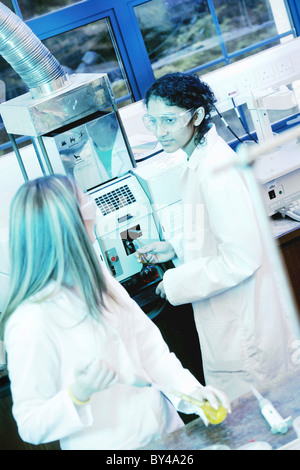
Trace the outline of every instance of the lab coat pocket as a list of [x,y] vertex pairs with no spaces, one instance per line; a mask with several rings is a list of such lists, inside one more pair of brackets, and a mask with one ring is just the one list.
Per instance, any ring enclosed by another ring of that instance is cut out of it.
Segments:
[[223,372],[241,372],[246,370],[246,347],[244,335],[238,318],[233,318],[226,321],[215,321],[203,319],[199,322],[195,321],[199,335],[202,354],[205,370],[218,373]]

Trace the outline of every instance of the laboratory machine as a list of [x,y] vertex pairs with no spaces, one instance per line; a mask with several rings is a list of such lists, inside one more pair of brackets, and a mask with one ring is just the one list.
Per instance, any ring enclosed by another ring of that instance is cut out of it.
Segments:
[[[287,120],[287,124],[293,126],[299,124],[299,89],[300,67],[299,58],[300,37],[285,41],[278,45],[204,75],[200,78],[211,86],[217,99],[216,108],[223,113],[233,108],[238,114],[238,106],[246,105],[250,113],[258,143],[271,142],[275,136],[269,118],[270,111],[278,110],[283,111],[291,110],[293,114],[298,113],[298,117]],[[300,209],[299,205],[300,193],[299,187],[300,169],[300,144],[299,139],[295,139],[281,147],[275,148],[261,156],[255,164],[255,175],[260,185],[267,214],[271,216],[278,212],[288,215],[299,222],[300,218]],[[246,145],[255,145],[254,140],[247,140]]]
[[0,52],[22,78],[28,86],[29,92],[0,104],[0,111],[2,119],[15,151],[22,174],[25,180],[31,176],[15,143],[15,135],[25,135],[31,138],[41,174],[65,173],[73,176],[83,190],[94,198],[99,209],[96,222],[97,251],[101,262],[105,263],[117,280],[123,283],[132,296],[140,300],[140,304],[149,315],[153,316],[160,312],[162,301],[154,292],[156,284],[161,280],[164,266],[158,266],[154,282],[147,282],[140,274],[143,264],[138,262],[136,249],[152,240],[159,240],[159,230],[153,214],[153,207],[139,180],[132,170],[137,166],[117,107],[107,74],[76,74],[68,76],[52,55],[26,25],[8,9],[4,8],[3,42],[0,46]]
[[272,216],[279,212],[284,216],[288,216],[296,221],[300,221],[300,209],[299,205],[300,195],[300,142],[295,139],[269,152],[256,160],[254,170],[257,180],[260,184],[262,195],[265,204],[267,215]]
[[[156,155],[152,156],[151,160],[147,160],[141,163],[135,168],[134,172],[145,192],[151,201],[154,210],[153,213],[159,232],[160,239],[168,241],[173,241],[181,238],[182,229],[184,218],[184,211],[181,202],[180,180],[186,166],[186,155],[180,150],[175,153],[167,153],[163,152]],[[174,263],[177,264],[177,259]]]
[[[83,191],[94,198],[99,209],[97,215],[96,234],[100,250],[97,250],[101,261],[105,263],[118,281],[122,282],[133,297],[146,290],[150,292],[148,299],[154,301],[153,288],[162,277],[162,268],[158,269],[157,281],[146,286],[139,277],[141,266],[135,253],[139,247],[153,240],[159,240],[159,232],[150,201],[133,170],[136,166],[118,112],[114,107],[113,95],[106,75],[81,74],[70,78],[72,85],[61,91],[33,100],[29,93],[4,103],[0,110],[4,124],[8,133],[30,135],[35,145],[42,170],[46,173],[65,173],[73,176]],[[147,311],[147,295],[142,295],[141,306]],[[36,116],[41,114],[50,116],[44,119],[44,126]],[[84,109],[79,112],[79,107],[73,106],[79,101],[83,103]],[[102,106],[97,101],[97,94],[102,95]],[[56,123],[53,108],[59,117]],[[20,120],[12,119],[17,114]],[[151,316],[155,309],[151,306]],[[157,304],[161,303],[156,295]]]
[[[29,92],[0,104],[0,113],[14,150],[24,179],[29,179],[31,175],[23,161],[15,140],[15,135],[25,135],[31,138],[41,174],[64,173],[72,175],[84,191],[91,195],[98,205],[97,226],[96,234],[98,239],[99,257],[108,267],[117,280],[123,283],[133,297],[146,289],[139,277],[141,266],[137,259],[136,250],[150,240],[171,239],[181,234],[182,222],[179,182],[186,161],[182,154],[168,155],[164,153],[156,139],[148,134],[142,122],[143,105],[141,101],[118,111],[107,74],[76,74],[69,76],[52,55],[26,25],[7,8],[1,10],[3,25],[1,33],[0,54],[7,60],[28,86]],[[294,59],[298,52],[299,39],[278,47],[278,55],[266,51],[200,77],[211,86],[218,99],[217,106],[222,110],[232,107],[232,92],[237,106],[253,98],[252,85],[256,85],[256,91],[261,91],[267,86],[280,87],[299,77],[299,61]],[[283,183],[283,176],[291,178],[299,171],[300,165],[293,161],[293,172],[286,168],[283,173],[262,181],[272,205],[270,211],[278,210],[281,196],[294,195],[290,180]],[[278,72],[279,78],[274,72],[268,82],[262,78],[262,71],[267,63],[270,71],[277,70],[271,60],[278,60],[287,65]],[[257,109],[261,104],[261,96],[253,102]],[[161,279],[162,273],[160,269],[155,283]],[[276,189],[269,185],[276,180]],[[262,178],[266,177],[264,168]]]

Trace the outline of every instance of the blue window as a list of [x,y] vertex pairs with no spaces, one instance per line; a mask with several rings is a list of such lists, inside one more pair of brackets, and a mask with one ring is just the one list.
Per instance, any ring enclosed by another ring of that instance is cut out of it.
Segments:
[[[2,2],[22,18],[65,68],[70,72],[86,71],[97,72],[107,72],[119,106],[142,99],[146,90],[154,79],[167,72],[179,71],[190,71],[201,75],[237,61],[299,35],[300,27],[300,6],[298,0],[110,0],[46,0],[42,1],[26,0],[7,0]],[[6,100],[10,99],[27,91],[26,86],[10,66],[0,57],[0,80],[4,80],[6,87]],[[10,145],[4,129],[0,130],[0,143],[3,153]],[[252,131],[251,117],[247,113],[247,109],[241,109],[242,116]],[[24,136],[17,141],[24,140]]]

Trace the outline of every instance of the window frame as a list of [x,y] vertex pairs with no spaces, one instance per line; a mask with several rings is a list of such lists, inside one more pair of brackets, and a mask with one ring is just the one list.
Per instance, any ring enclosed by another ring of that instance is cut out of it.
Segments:
[[[117,101],[120,102],[130,98],[134,101],[142,100],[146,91],[155,79],[151,64],[135,12],[134,8],[139,5],[150,2],[150,0],[97,0],[83,0],[83,1],[26,21],[29,26],[39,39],[43,40],[105,18],[109,19],[122,61],[123,65],[132,93]],[[289,34],[300,35],[300,5],[298,0],[285,0],[289,16],[293,25],[292,29],[288,32],[270,37],[266,40],[256,43],[232,53],[227,53],[226,46],[222,38],[222,34],[214,6],[214,0],[207,0],[220,44],[223,56],[208,63],[196,67],[185,72],[201,72],[211,66],[223,63],[225,65],[229,64],[231,60],[245,53],[253,51],[264,45],[270,44]],[[15,13],[23,19],[18,0],[11,0]]]
[[[25,21],[38,37],[42,40],[101,19],[109,18],[123,62],[124,68],[131,88],[134,101],[138,101],[144,97],[146,91],[155,79],[150,60],[146,49],[141,31],[135,14],[134,7],[152,1],[150,0],[101,0],[101,4],[96,0],[84,0],[56,11]],[[199,72],[215,65],[222,64],[227,65],[234,58],[276,41],[290,34],[300,35],[300,6],[298,0],[285,0],[289,17],[295,27],[283,34],[276,35],[231,53],[227,52],[214,5],[214,0],[207,0],[208,5],[219,41],[223,56],[215,60],[186,71],[187,72]],[[12,0],[16,13],[22,17],[17,0]]]
[[[26,21],[26,23],[41,40],[46,39],[98,20],[109,18],[122,59],[124,68],[131,88],[134,101],[137,101],[143,97],[148,84],[154,80],[152,69],[134,11],[134,6],[151,1],[149,0],[101,0],[101,10],[99,3],[94,0],[85,0],[83,2],[69,6],[46,15]],[[66,21],[66,18],[71,18],[71,20]]]

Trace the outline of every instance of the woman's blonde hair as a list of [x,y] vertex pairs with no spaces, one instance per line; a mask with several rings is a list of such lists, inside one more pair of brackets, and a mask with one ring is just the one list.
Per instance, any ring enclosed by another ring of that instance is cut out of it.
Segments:
[[90,314],[97,317],[104,305],[104,294],[109,294],[96,253],[87,234],[80,211],[78,188],[74,180],[68,176],[60,175],[50,175],[27,182],[20,187],[11,203],[9,244],[11,269],[10,278],[10,287],[6,304],[0,320],[0,337],[3,336],[4,325],[7,319],[23,301],[38,293],[52,281],[58,286],[64,284],[76,287],[77,291],[84,301]]

